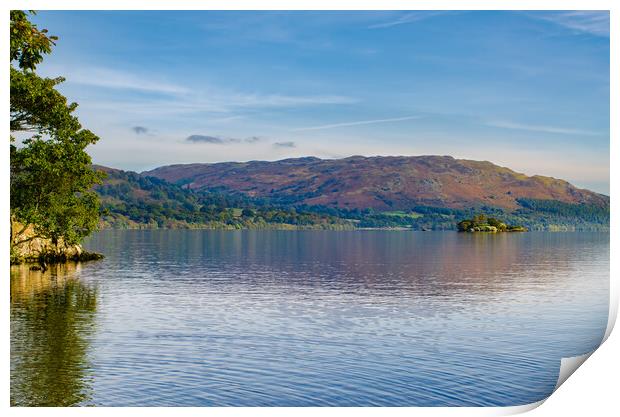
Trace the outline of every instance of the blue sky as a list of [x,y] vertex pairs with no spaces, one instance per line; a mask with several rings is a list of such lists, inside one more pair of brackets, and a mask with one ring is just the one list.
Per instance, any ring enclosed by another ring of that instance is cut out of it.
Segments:
[[43,75],[67,77],[60,91],[81,105],[77,111],[83,124],[102,138],[90,151],[95,163],[138,171],[172,163],[263,160],[312,155],[329,159],[357,155],[407,155],[436,154],[490,161],[530,175],[539,174],[566,179],[579,186],[609,194],[609,16],[607,12],[532,12],[416,11],[303,12],[131,11],[41,11],[33,20],[60,38],[55,50],[38,69]]

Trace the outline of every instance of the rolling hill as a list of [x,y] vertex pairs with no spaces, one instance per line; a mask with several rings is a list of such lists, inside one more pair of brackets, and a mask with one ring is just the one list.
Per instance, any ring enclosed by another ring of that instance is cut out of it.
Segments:
[[524,175],[491,163],[456,159],[446,156],[422,156],[418,157],[353,157],[337,160],[323,160],[311,157],[262,162],[172,165],[141,173],[96,166],[107,173],[104,183],[95,188],[102,201],[102,226],[116,228],[298,228],[339,229],[399,227],[415,230],[455,230],[457,221],[480,213],[500,218],[511,224],[523,225],[532,230],[609,230],[609,196],[577,188],[565,181],[548,177]]
[[279,229],[302,228],[325,229],[350,229],[354,227],[353,223],[328,213],[301,211],[294,208],[269,205],[263,201],[242,196],[211,192],[196,192],[154,177],[146,176],[130,171],[126,171],[100,166],[94,166],[95,170],[106,172],[104,182],[94,187],[99,196],[101,205],[100,228],[179,228],[252,229],[275,228]]
[[373,157],[353,156],[348,158],[327,160],[311,157],[288,159],[273,162],[259,161],[172,165],[158,168],[141,174],[162,179],[198,191],[217,191],[242,194],[251,197],[267,198],[275,202],[289,204],[303,204],[351,209],[406,210],[416,206],[426,206],[459,209],[484,206],[512,210],[520,208],[519,199],[552,200],[570,204],[591,204],[604,207],[609,205],[609,197],[590,191],[578,188],[563,180],[541,176],[528,176],[488,162],[458,159],[448,156],[411,156]]

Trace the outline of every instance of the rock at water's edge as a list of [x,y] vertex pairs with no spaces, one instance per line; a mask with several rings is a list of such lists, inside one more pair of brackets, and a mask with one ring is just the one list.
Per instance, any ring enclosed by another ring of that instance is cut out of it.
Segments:
[[29,225],[24,229],[24,225],[12,219],[11,224],[11,249],[10,260],[11,264],[43,262],[46,263],[60,263],[70,261],[81,261],[102,259],[103,255],[87,252],[78,244],[67,244],[61,240],[55,245],[51,239],[35,236],[34,225]]

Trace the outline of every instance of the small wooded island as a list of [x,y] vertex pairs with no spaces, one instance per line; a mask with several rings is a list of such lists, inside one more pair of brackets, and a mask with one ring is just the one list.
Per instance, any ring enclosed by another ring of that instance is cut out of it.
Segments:
[[483,214],[479,214],[470,219],[466,219],[459,222],[457,226],[459,232],[489,232],[493,233],[498,232],[524,232],[528,230],[526,227],[519,225],[509,225],[495,218],[487,217]]

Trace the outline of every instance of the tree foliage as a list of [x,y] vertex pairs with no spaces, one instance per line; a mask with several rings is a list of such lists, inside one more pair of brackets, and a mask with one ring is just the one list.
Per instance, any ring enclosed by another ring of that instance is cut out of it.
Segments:
[[[69,103],[55,88],[64,78],[42,78],[35,73],[36,67],[51,50],[57,38],[49,35],[45,29],[40,30],[28,20],[28,13],[21,11],[10,11],[10,44],[10,193],[11,218],[25,225],[33,225],[37,235],[58,242],[61,238],[67,243],[77,243],[96,228],[98,219],[98,197],[91,189],[103,176],[91,169],[91,160],[85,149],[89,145],[96,143],[99,138],[90,131],[83,128],[74,113],[77,103]],[[11,243],[18,245],[21,241],[19,237]]]
[[457,230],[461,232],[495,232],[518,231],[525,231],[528,229],[520,225],[509,225],[493,217],[487,217],[484,213],[474,215],[472,219],[465,219],[457,223]]
[[136,173],[116,170],[109,170],[106,181],[94,188],[102,200],[102,220],[106,226],[119,228],[134,227],[157,227],[161,228],[194,227],[228,228],[232,229],[253,228],[269,228],[286,226],[308,228],[340,229],[352,227],[350,223],[336,217],[283,206],[272,205],[263,200],[240,195],[225,194],[216,192],[196,192],[154,177],[142,176]]
[[[511,228],[508,224],[522,225],[529,230],[609,230],[609,219],[608,208],[595,209],[608,214],[599,218],[590,215],[594,208],[548,200],[529,201],[533,208],[523,207],[513,211],[488,206],[465,208],[434,207],[417,205],[408,210],[383,212],[370,209],[350,209],[331,206],[298,204],[280,199],[258,198],[224,189],[214,189],[206,191],[194,191],[180,184],[171,184],[164,180],[129,172],[100,168],[108,171],[107,179],[95,188],[102,201],[102,218],[105,227],[122,228],[162,227],[167,228],[201,227],[224,228],[262,228],[286,225],[305,228],[404,228],[414,230],[470,230],[475,218],[487,227],[494,227],[497,231],[522,230],[518,225]],[[553,207],[561,207],[553,210],[561,213],[551,213]],[[463,221],[457,226],[458,219],[469,219]]]
[[[10,13],[10,61],[18,61],[18,67],[27,70],[34,70],[36,66],[43,60],[43,54],[49,54],[58,37],[48,35],[47,29],[40,30],[28,20],[27,12],[19,10],[12,10]],[[34,14],[34,12],[29,13]]]
[[531,199],[520,198],[516,200],[523,208],[519,213],[528,213],[528,211],[533,211],[546,214],[547,216],[560,217],[569,217],[578,218],[582,220],[599,223],[609,223],[610,219],[610,209],[609,205],[585,204],[582,203],[578,204],[565,203],[560,201],[551,200]]

